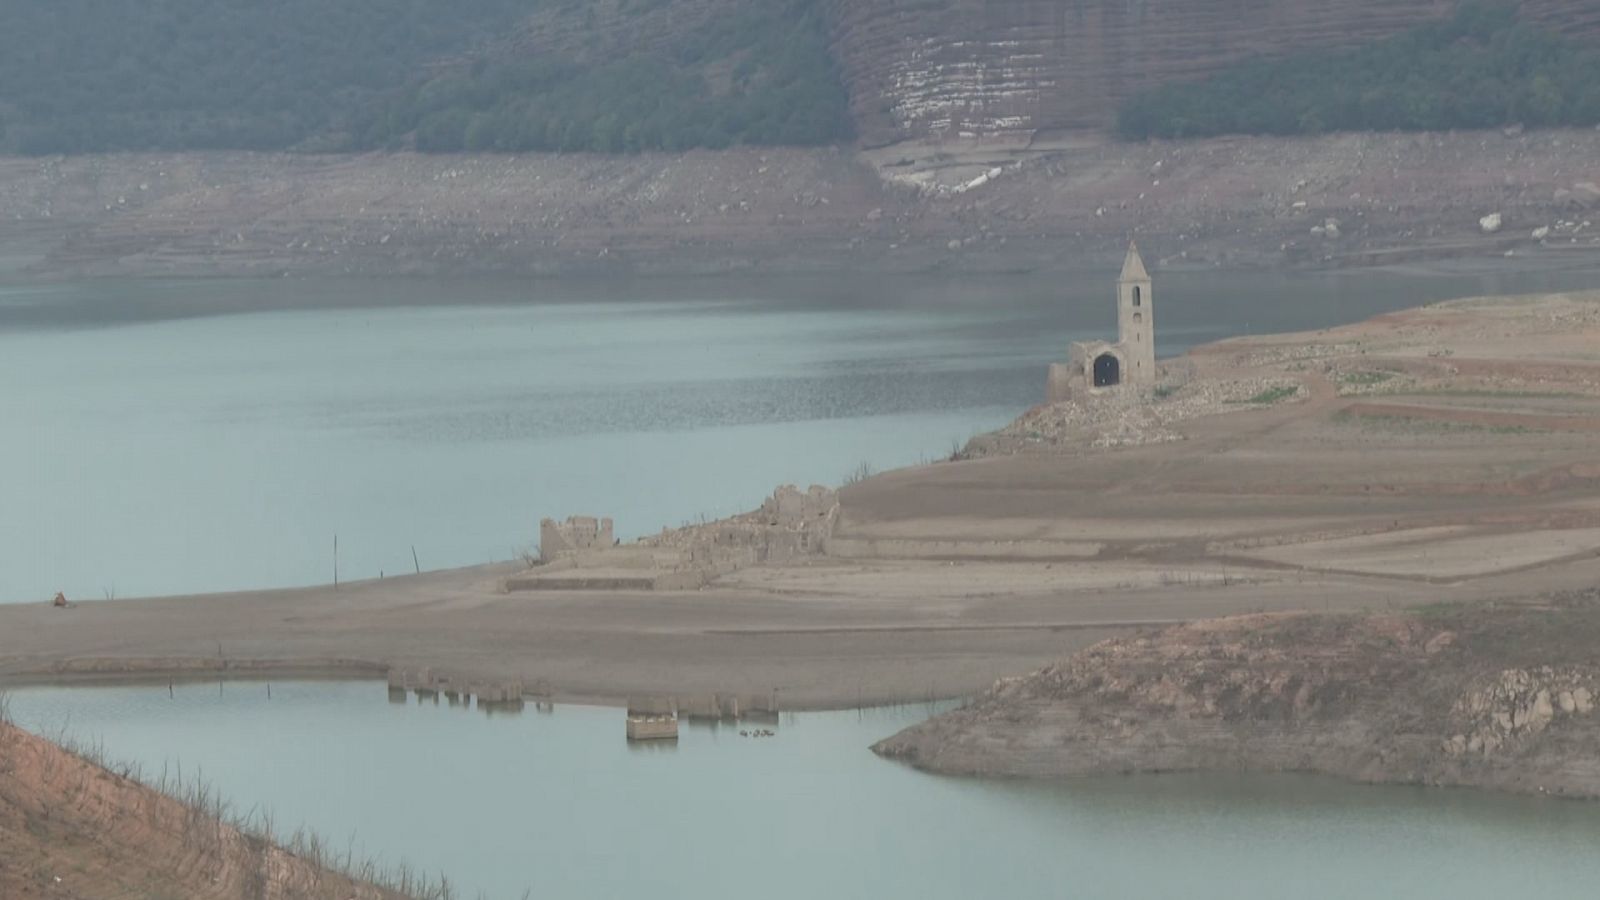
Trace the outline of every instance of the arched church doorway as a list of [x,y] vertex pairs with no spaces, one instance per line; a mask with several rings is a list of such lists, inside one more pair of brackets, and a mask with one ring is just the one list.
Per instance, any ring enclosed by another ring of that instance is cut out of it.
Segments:
[[1118,359],[1114,354],[1106,353],[1095,358],[1093,365],[1093,383],[1095,387],[1113,386],[1120,383],[1120,364]]

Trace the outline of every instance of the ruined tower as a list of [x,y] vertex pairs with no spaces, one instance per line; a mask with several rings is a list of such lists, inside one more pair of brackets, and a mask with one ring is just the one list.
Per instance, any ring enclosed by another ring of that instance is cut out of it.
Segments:
[[1118,339],[1115,344],[1104,341],[1072,342],[1068,348],[1068,363],[1050,365],[1046,385],[1046,402],[1055,403],[1098,396],[1119,396],[1130,400],[1149,399],[1158,377],[1155,359],[1152,281],[1134,243],[1130,242],[1117,285]]
[[1122,374],[1125,384],[1141,389],[1151,387],[1156,379],[1152,283],[1135,243],[1130,243],[1117,284],[1118,302],[1118,344],[1126,356],[1126,371]]

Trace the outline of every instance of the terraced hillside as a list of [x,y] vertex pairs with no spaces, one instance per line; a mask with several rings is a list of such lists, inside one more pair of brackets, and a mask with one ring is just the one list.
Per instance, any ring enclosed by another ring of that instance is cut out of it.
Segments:
[[[1458,4],[1441,0],[1069,0],[828,0],[840,63],[850,92],[852,116],[865,144],[886,144],[907,139],[971,136],[1025,142],[1041,131],[1109,128],[1118,104],[1135,91],[1167,82],[1196,80],[1250,57],[1281,57],[1297,51],[1352,46],[1450,16]],[[1600,4],[1592,0],[1524,0],[1520,13],[1526,20],[1587,41],[1600,34]]]

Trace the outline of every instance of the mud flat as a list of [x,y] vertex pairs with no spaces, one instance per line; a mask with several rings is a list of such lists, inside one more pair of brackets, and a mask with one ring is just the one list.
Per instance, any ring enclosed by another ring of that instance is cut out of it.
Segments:
[[[0,607],[0,682],[165,676],[188,669],[199,677],[321,671],[334,663],[351,673],[429,667],[454,679],[541,685],[548,697],[621,703],[629,696],[730,694],[775,697],[782,709],[831,708],[971,695],[1113,636],[1216,617],[1293,611],[1387,613],[1427,604],[1483,602],[1592,588],[1600,579],[1600,473],[1593,426],[1600,421],[1600,293],[1461,301],[1425,307],[1325,331],[1229,340],[1166,361],[1158,397],[1149,403],[1042,406],[969,445],[954,461],[891,472],[842,488],[825,537],[787,542],[784,558],[748,553],[740,564],[707,570],[700,590],[506,590],[531,576],[516,564],[318,588],[87,603],[65,610],[39,605]],[[648,552],[628,547],[573,562],[563,574],[612,570],[618,559],[679,555],[687,567],[753,525],[746,516],[655,537]]]

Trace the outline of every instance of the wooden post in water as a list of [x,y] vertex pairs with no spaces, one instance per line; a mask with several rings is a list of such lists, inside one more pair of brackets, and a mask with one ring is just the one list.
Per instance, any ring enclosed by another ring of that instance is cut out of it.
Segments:
[[420,575],[420,565],[415,547],[413,544],[411,548],[414,562],[415,573]]
[[338,538],[335,532],[333,539],[333,587],[337,592],[339,581],[338,550]]

